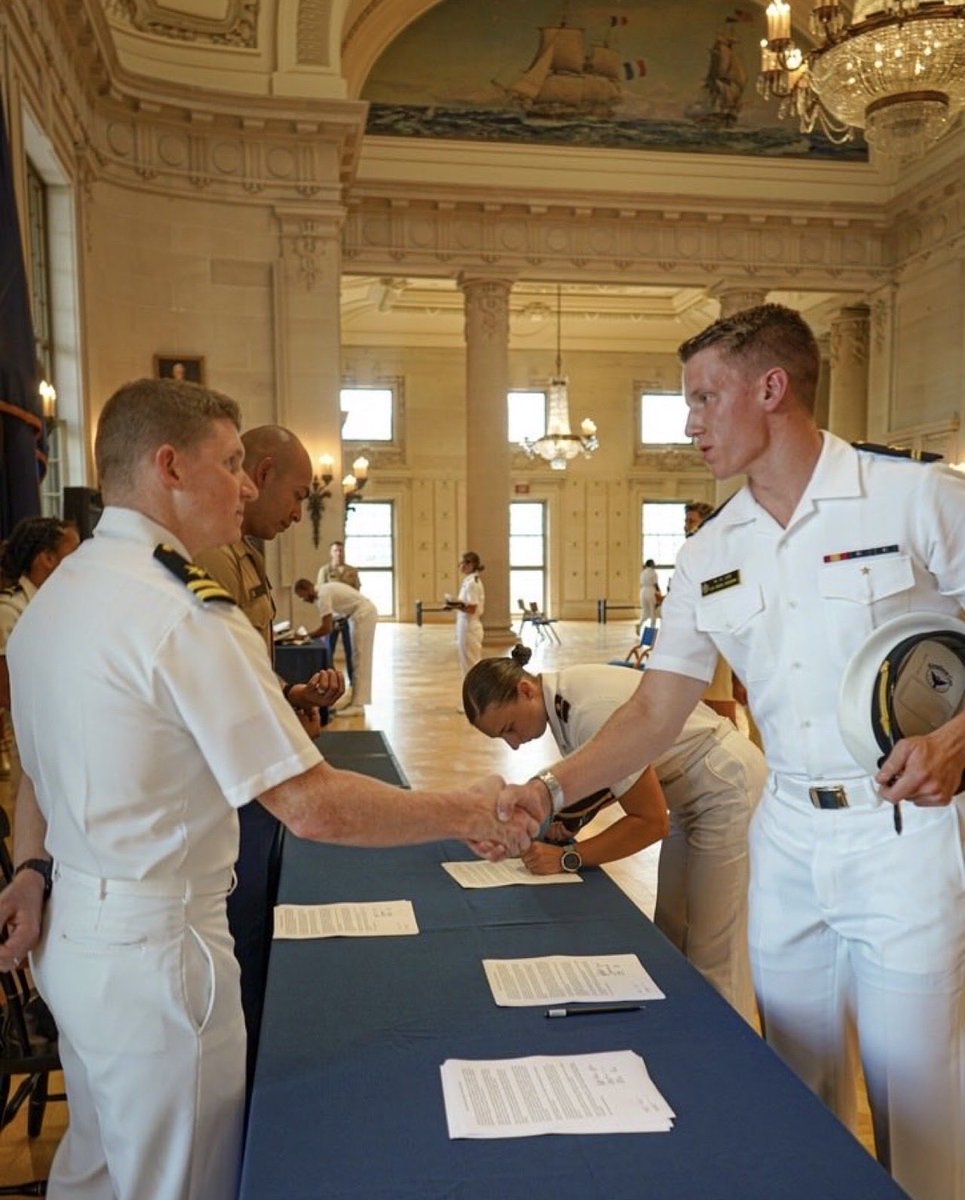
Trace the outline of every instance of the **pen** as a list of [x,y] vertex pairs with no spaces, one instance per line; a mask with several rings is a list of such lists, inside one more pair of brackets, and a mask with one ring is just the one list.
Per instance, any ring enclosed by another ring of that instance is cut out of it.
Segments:
[[545,1017],[550,1018],[565,1017],[589,1014],[593,1014],[638,1011],[643,1007],[639,1003],[625,1002],[616,1002],[612,1003],[588,1004],[573,1006],[554,1007],[546,1010]]
[[903,827],[902,816],[900,806],[900,802],[895,802],[893,805],[893,822],[895,833],[901,835]]

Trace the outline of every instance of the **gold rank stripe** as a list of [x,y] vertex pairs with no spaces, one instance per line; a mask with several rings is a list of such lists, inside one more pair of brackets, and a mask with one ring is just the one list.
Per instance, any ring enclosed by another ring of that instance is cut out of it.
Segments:
[[178,579],[201,601],[206,603],[215,601],[236,604],[234,598],[215,580],[206,573],[202,568],[188,560],[171,545],[162,543],[155,547],[154,557]]

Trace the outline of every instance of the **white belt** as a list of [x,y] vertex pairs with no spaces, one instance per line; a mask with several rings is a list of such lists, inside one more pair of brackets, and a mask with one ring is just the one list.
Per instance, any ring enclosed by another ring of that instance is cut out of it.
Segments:
[[875,807],[886,802],[881,797],[873,780],[868,776],[836,781],[815,781],[802,779],[774,772],[771,776],[770,784],[775,791],[783,796],[806,803],[818,809],[832,810],[853,807]]
[[150,896],[174,899],[189,899],[194,896],[227,895],[231,889],[233,873],[223,871],[191,878],[172,876],[153,879],[133,880],[108,879],[82,872],[58,862],[54,864],[53,877],[55,882],[61,880],[68,885],[104,896],[111,895]]

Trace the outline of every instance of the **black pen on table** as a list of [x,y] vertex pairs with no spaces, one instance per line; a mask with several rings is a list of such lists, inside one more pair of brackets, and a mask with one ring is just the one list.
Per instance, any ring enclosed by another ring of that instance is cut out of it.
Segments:
[[633,1002],[612,1002],[608,1003],[594,1003],[572,1006],[561,1006],[548,1008],[545,1014],[546,1018],[557,1018],[582,1015],[639,1011],[643,1005]]

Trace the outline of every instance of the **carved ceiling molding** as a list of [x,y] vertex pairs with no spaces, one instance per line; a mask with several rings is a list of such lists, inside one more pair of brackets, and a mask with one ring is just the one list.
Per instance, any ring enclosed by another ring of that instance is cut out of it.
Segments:
[[261,0],[228,0],[228,11],[222,19],[200,17],[168,5],[160,5],[153,0],[102,0],[104,10],[109,19],[119,24],[127,24],[136,31],[187,43],[238,47],[251,49],[257,47],[257,28]]
[[522,280],[552,277],[556,273],[603,282],[639,282],[645,273],[647,282],[703,287],[710,277],[744,289],[765,290],[790,288],[865,293],[891,277],[883,256],[882,231],[874,221],[847,223],[827,217],[761,218],[759,214],[746,216],[638,210],[631,213],[569,211],[561,207],[528,212],[519,205],[420,203],[370,198],[360,203],[350,202],[342,253],[346,268],[359,273],[453,273],[486,266]]
[[[339,244],[344,210],[336,205],[309,216],[300,211],[274,210],[279,227],[282,260],[290,267],[293,276],[307,292],[313,291],[324,280],[329,287],[336,287],[340,261]],[[332,277],[325,281],[326,273]]]
[[858,306],[841,309],[840,315],[831,322],[830,337],[830,361],[833,368],[839,369],[847,367],[864,367],[868,364],[870,333],[870,312],[868,307]]
[[961,163],[953,177],[937,180],[935,186],[916,192],[914,205],[894,209],[890,214],[889,230],[886,239],[886,259],[901,271],[908,271],[924,264],[932,255],[939,253],[945,256],[962,253],[965,240],[965,184],[961,179]]

